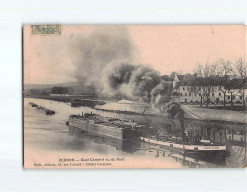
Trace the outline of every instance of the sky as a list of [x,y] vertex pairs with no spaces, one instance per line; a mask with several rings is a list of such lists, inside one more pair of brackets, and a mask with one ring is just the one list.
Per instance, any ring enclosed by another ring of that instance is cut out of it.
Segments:
[[[132,25],[128,26],[120,27],[125,29],[123,33],[127,32],[132,45],[131,51],[133,55],[131,58],[133,64],[146,64],[159,71],[161,75],[165,74],[169,74],[173,71],[184,73],[193,73],[196,64],[212,63],[220,58],[234,62],[240,57],[246,60],[246,27],[242,25]],[[30,26],[25,26],[23,42],[24,46],[24,83],[41,84],[50,84],[77,81],[74,75],[76,70],[75,59],[80,57],[80,52],[77,48],[82,48],[76,40],[82,37],[90,36],[91,33],[106,28],[103,26],[62,26],[61,35],[33,35],[30,30]],[[101,45],[111,44],[103,41]],[[89,44],[93,42],[82,42]]]

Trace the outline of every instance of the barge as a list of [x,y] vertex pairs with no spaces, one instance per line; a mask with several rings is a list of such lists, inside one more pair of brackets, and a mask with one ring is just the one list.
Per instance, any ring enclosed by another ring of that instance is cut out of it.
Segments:
[[82,115],[70,115],[69,120],[66,124],[71,128],[75,128],[79,131],[84,132],[86,132],[91,135],[95,135],[104,137],[108,137],[113,138],[119,140],[130,140],[137,139],[140,131],[143,126],[141,125],[137,125],[136,123],[109,117],[104,117],[96,114],[90,113],[91,114],[87,113],[83,114],[82,112]]
[[41,106],[37,106],[39,107],[35,107],[37,108],[35,109],[42,110],[47,114],[45,115],[51,115],[55,114],[55,111],[51,110]]
[[171,141],[160,141],[154,138],[150,138],[140,137],[141,141],[148,143],[165,147],[173,148],[181,151],[188,152],[202,152],[219,151],[226,151],[226,145],[214,145],[209,143],[207,144],[203,143],[199,144],[200,143],[193,145],[195,144],[186,144],[178,143]]

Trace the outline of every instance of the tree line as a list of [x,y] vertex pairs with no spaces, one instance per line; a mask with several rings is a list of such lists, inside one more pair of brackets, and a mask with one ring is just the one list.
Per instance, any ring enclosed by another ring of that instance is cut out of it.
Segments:
[[247,79],[247,66],[245,61],[241,57],[234,63],[228,60],[220,59],[211,64],[207,63],[203,65],[198,63],[194,70],[194,74],[192,78],[189,82],[189,84],[191,87],[191,91],[197,94],[201,97],[201,107],[204,96],[206,99],[206,106],[208,107],[209,102],[210,94],[213,90],[213,86],[219,86],[219,90],[222,92],[224,101],[223,104],[226,105],[226,94],[229,93],[231,94],[231,105],[232,103],[233,95],[234,91],[238,90],[242,94],[242,98],[243,106],[245,106],[245,88],[247,87],[246,83]]
[[26,93],[32,96],[46,95],[55,94],[61,94],[78,95],[95,95],[96,93],[96,89],[92,86],[85,86],[82,84],[77,84],[79,85],[71,86],[72,87],[55,86],[51,88],[39,89],[31,89]]

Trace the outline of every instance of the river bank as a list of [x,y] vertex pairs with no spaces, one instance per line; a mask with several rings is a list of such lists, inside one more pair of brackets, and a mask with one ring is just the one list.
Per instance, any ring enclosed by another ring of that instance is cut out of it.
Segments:
[[247,112],[241,111],[223,110],[209,109],[197,107],[189,105],[183,105],[182,108],[192,115],[194,115],[194,118],[201,120],[218,121],[227,122],[238,123],[247,125]]
[[24,98],[28,98],[41,99],[50,100],[60,102],[70,103],[73,99],[80,99],[81,101],[81,106],[89,107],[93,108],[97,105],[102,105],[106,103],[108,101],[104,100],[99,100],[99,99],[95,97],[93,98],[90,96],[85,95],[85,96],[80,95],[80,96],[75,95],[67,96],[58,96],[42,95],[39,95],[35,96],[27,96]]
[[[245,111],[220,110],[214,109],[210,109],[198,107],[191,105],[182,105],[182,107],[185,111],[185,118],[188,119],[202,120],[210,122],[210,121],[215,122],[224,122],[230,124],[242,124],[247,125],[247,112]],[[40,96],[36,96],[28,97],[29,98],[40,99],[51,100],[55,101],[60,102],[70,103],[73,99],[80,99],[81,101],[81,106],[93,108],[97,110],[100,110],[106,112],[111,112],[119,114],[119,113],[133,115],[146,115],[148,116],[149,114],[142,113],[138,113],[131,111],[123,111],[109,110],[97,108],[94,107],[98,105],[100,106],[113,101],[117,101],[115,99],[111,99],[103,98],[100,99],[96,97],[86,96],[88,95],[78,96],[58,96],[42,95],[38,95]],[[162,114],[154,114],[160,117],[164,116]]]

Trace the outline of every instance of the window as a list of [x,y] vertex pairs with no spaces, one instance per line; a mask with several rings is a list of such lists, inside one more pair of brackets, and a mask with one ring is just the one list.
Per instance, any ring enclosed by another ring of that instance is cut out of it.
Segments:
[[185,93],[185,96],[187,96],[187,93]]
[[240,100],[242,100],[242,96],[240,96]]
[[219,96],[221,96],[221,93],[219,93]]
[[183,87],[183,90],[185,90],[185,87]]
[[189,87],[187,87],[188,92],[189,91]]
[[180,92],[180,96],[183,96],[182,92],[181,94]]
[[227,96],[227,99],[230,100],[230,96]]
[[234,95],[232,99],[235,100],[235,96]]
[[191,96],[191,93],[189,93],[189,96]]
[[214,96],[214,93],[212,93],[212,96]]

